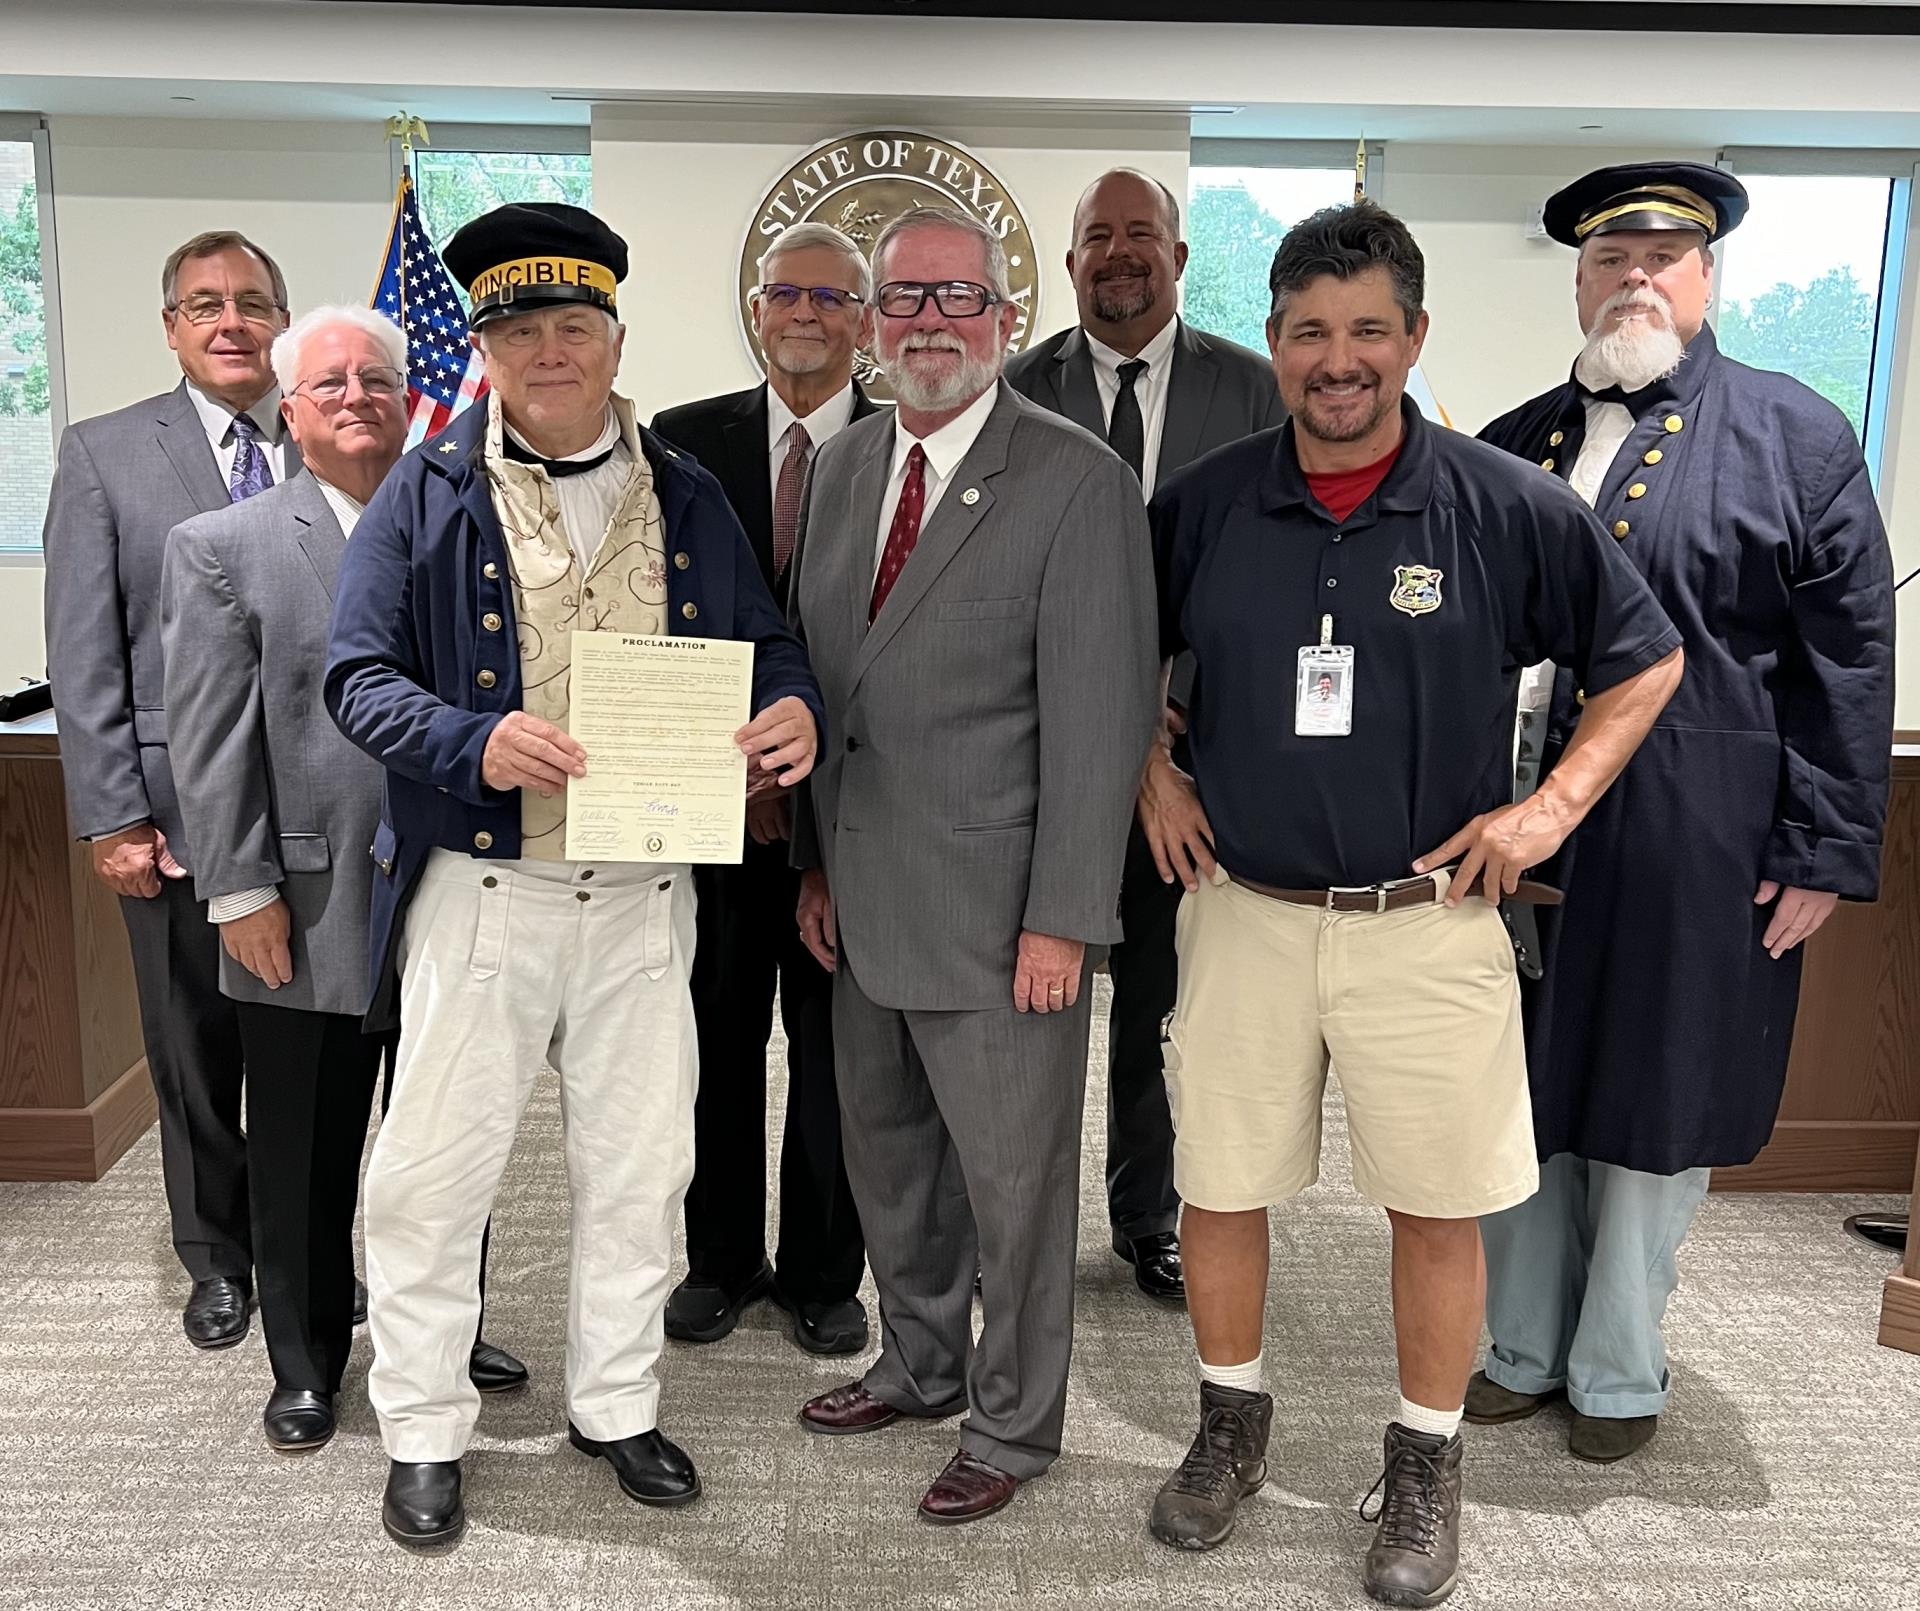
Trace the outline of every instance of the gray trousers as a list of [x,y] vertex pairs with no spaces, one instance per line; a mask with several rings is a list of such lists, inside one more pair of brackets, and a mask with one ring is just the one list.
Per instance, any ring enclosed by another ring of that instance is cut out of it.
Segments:
[[[1081,1127],[1092,991],[1085,986],[1075,1008],[1045,1015],[1021,1014],[1005,1009],[946,1012],[900,1011],[877,1006],[861,990],[843,944],[834,983],[833,1026],[846,1165],[879,1295],[883,1352],[864,1378],[870,1393],[908,1414],[939,1414],[967,1404],[959,1445],[978,1458],[1025,1481],[1042,1473],[1060,1451],[1072,1333]],[[975,1269],[982,1279],[983,1328],[976,1345],[971,1325]]]
[[1670,1388],[1661,1325],[1668,1300],[1678,1283],[1676,1253],[1706,1192],[1710,1171],[1702,1167],[1663,1177],[1560,1153],[1541,1166],[1539,1191],[1534,1198],[1480,1221],[1487,1265],[1487,1320],[1491,1343],[1484,1369],[1490,1380],[1512,1391],[1538,1395],[1564,1386],[1574,1410],[1594,1418],[1629,1418],[1662,1413]]

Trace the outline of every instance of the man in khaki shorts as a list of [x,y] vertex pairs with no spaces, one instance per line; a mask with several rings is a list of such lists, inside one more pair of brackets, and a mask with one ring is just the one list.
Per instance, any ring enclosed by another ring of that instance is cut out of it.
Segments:
[[[1680,637],[1588,509],[1554,478],[1426,422],[1402,392],[1427,330],[1423,257],[1402,223],[1369,202],[1319,212],[1290,231],[1273,260],[1269,341],[1289,423],[1204,457],[1158,492],[1151,507],[1165,657],[1191,648],[1198,664],[1188,711],[1193,778],[1156,745],[1143,775],[1139,814],[1163,877],[1187,886],[1176,927],[1180,986],[1165,1053],[1189,1298],[1202,1376],[1200,1433],[1152,1506],[1152,1532],[1175,1547],[1210,1549],[1231,1532],[1236,1504],[1262,1484],[1273,1400],[1260,1390],[1268,1208],[1311,1185],[1318,1174],[1321,1100],[1330,1059],[1346,1095],[1356,1185],[1389,1213],[1401,1401],[1386,1434],[1381,1515],[1364,1576],[1369,1593],[1390,1604],[1432,1606],[1453,1592],[1458,1556],[1462,1403],[1478,1342],[1484,1291],[1477,1218],[1527,1199],[1537,1182],[1513,953],[1493,899],[1541,893],[1520,876],[1554,851],[1619,772],[1680,680]],[[1511,748],[1518,668],[1544,657],[1577,667],[1587,698],[1578,734],[1538,792],[1513,804]]]

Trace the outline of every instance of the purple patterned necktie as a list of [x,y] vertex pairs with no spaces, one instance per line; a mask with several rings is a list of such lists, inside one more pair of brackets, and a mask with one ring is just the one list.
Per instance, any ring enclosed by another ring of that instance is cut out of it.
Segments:
[[233,502],[238,502],[264,491],[273,485],[273,477],[268,458],[261,443],[258,426],[249,415],[242,413],[235,417],[233,424],[235,452],[230,479],[230,497]]

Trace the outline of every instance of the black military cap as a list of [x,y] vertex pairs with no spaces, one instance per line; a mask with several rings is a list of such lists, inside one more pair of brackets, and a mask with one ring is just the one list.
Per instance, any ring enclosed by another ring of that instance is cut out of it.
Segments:
[[471,300],[470,324],[476,325],[500,315],[569,302],[586,302],[613,313],[617,283],[627,274],[628,253],[625,241],[588,210],[562,203],[523,203],[503,205],[464,225],[441,252],[448,271],[468,289]]
[[1594,235],[1619,231],[1687,230],[1702,232],[1709,244],[1732,231],[1745,218],[1749,196],[1737,177],[1721,170],[1692,162],[1620,164],[1593,171],[1553,195],[1544,206],[1543,224],[1552,239],[1577,247]]

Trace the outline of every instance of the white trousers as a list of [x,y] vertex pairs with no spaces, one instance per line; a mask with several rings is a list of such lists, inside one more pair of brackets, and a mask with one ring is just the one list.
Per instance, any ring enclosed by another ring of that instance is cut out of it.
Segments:
[[468,1446],[479,1406],[466,1366],[479,1321],[479,1243],[527,1100],[543,1062],[558,1071],[572,1208],[565,1392],[572,1422],[592,1440],[612,1441],[654,1429],[673,1230],[692,1171],[697,1052],[689,982],[695,935],[695,899],[689,869],[560,862],[490,862],[436,850],[406,916],[401,958],[402,1028],[391,1103],[376,1142],[364,1190],[369,1322],[375,1357],[367,1383],[389,1458],[412,1463],[459,1459]]

